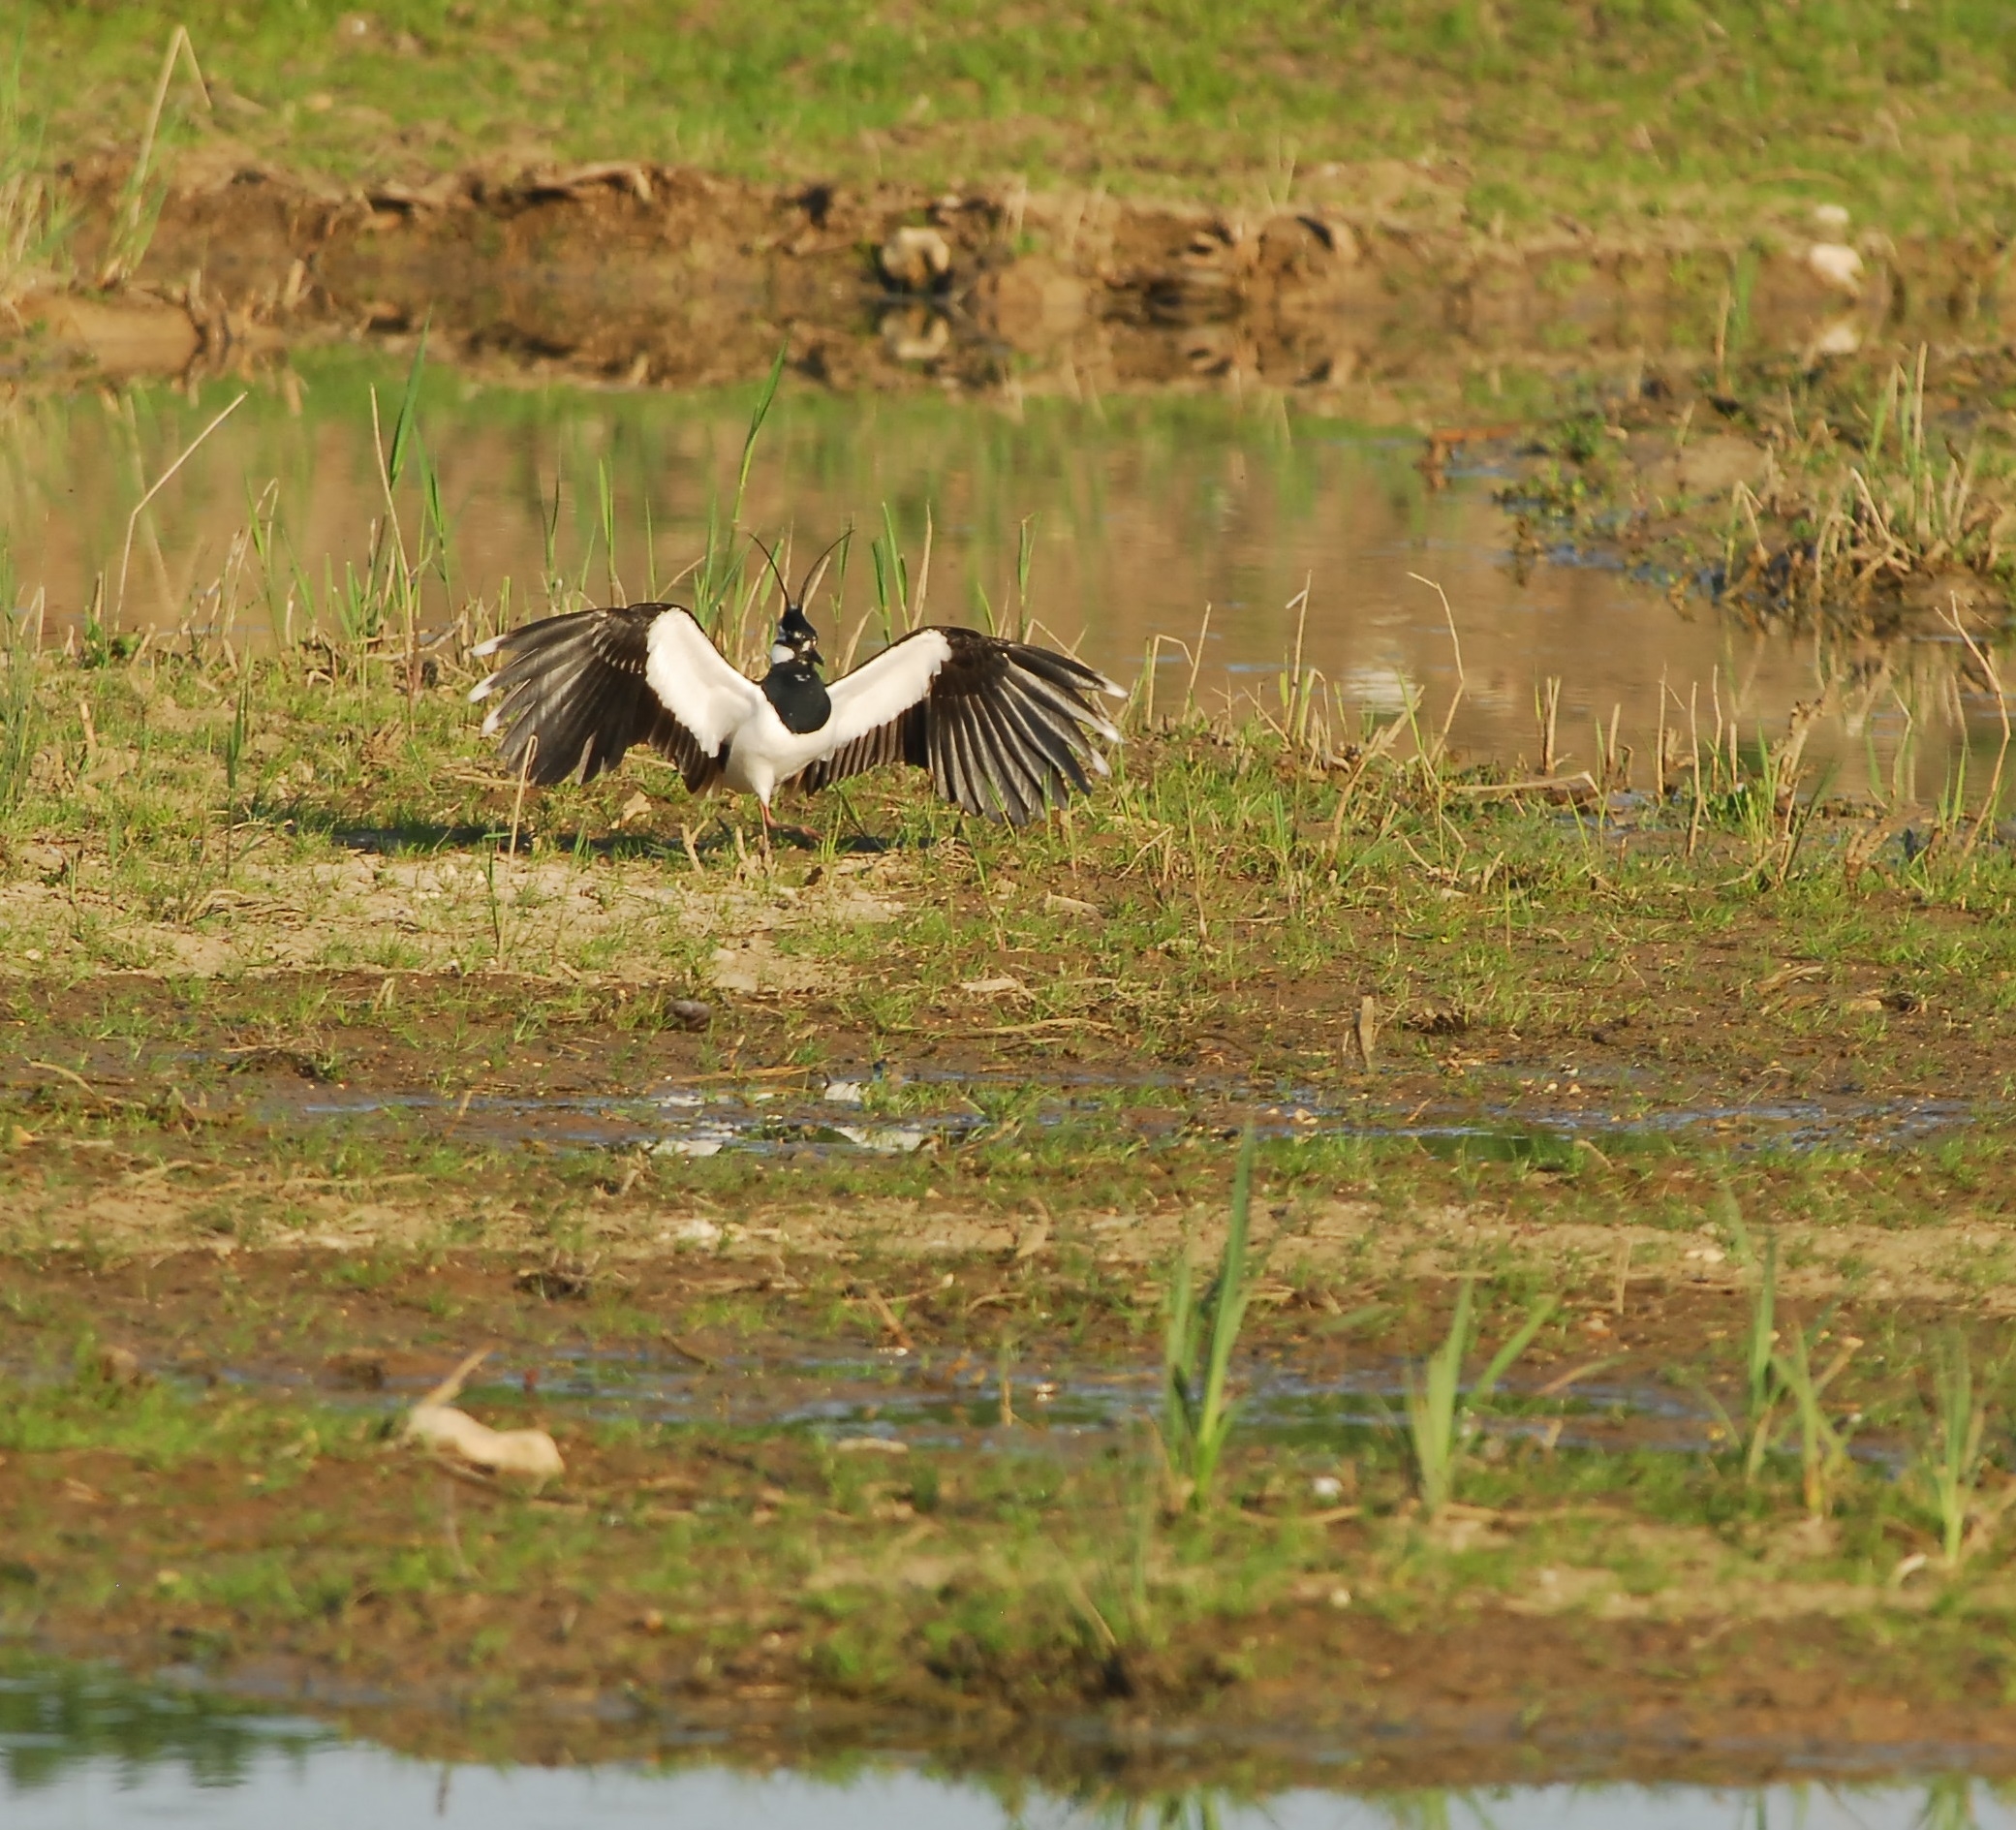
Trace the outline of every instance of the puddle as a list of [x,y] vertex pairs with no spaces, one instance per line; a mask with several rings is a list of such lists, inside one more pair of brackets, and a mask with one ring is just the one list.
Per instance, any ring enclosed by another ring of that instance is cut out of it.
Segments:
[[263,1114],[269,1119],[284,1112],[316,1121],[449,1116],[456,1134],[469,1142],[537,1142],[551,1147],[582,1149],[644,1149],[656,1155],[705,1159],[729,1149],[765,1153],[906,1155],[934,1143],[955,1143],[984,1126],[984,1118],[969,1111],[889,1123],[863,1117],[860,1097],[835,1098],[830,1091],[814,1102],[776,1094],[711,1092],[672,1089],[645,1099],[499,1097],[468,1100],[417,1093],[323,1093],[291,1102],[262,1101]]
[[[526,1346],[501,1352],[467,1400],[481,1411],[532,1394],[548,1412],[581,1423],[805,1431],[846,1450],[891,1448],[1064,1455],[1100,1451],[1160,1417],[1163,1378],[1158,1365],[1104,1359],[915,1351],[907,1347],[842,1350],[774,1342],[742,1352]],[[1240,1357],[1232,1367],[1243,1440],[1351,1461],[1402,1429],[1411,1362],[1394,1352],[1364,1355],[1340,1365],[1341,1347],[1305,1349],[1292,1368],[1266,1354]],[[1480,1434],[1507,1444],[1533,1440],[1551,1451],[1707,1453],[1720,1442],[1718,1421],[1698,1392],[1651,1377],[1579,1377],[1563,1389],[1544,1372],[1537,1391],[1516,1371],[1503,1382],[1491,1413],[1476,1420]],[[194,1392],[213,1380],[264,1395],[316,1389],[319,1400],[400,1411],[432,1383],[433,1374],[391,1375],[366,1390],[333,1389],[310,1358],[307,1367],[258,1360],[206,1361],[196,1376],[186,1363],[165,1360],[146,1369]],[[1893,1433],[1854,1435],[1846,1445],[1853,1459],[1895,1473],[1907,1457]],[[18,1379],[43,1376],[18,1362],[7,1368]]]
[[[561,1355],[529,1366],[543,1399],[602,1418],[746,1427],[803,1427],[833,1441],[873,1438],[923,1447],[1068,1448],[1073,1438],[1109,1438],[1157,1415],[1162,1402],[1161,1371],[1144,1365],[1138,1369],[968,1359],[920,1365],[904,1349],[871,1355],[727,1356],[714,1370],[605,1353]],[[1234,1368],[1242,1437],[1282,1446],[1318,1447],[1348,1457],[1368,1434],[1392,1432],[1404,1412],[1408,1370],[1397,1356],[1323,1378],[1247,1361]],[[1481,1422],[1483,1433],[1508,1440],[1531,1436],[1562,1449],[1628,1447],[1701,1452],[1710,1447],[1710,1417],[1697,1404],[1656,1383],[1588,1380],[1529,1416],[1510,1410],[1523,1398],[1514,1381],[1506,1386],[1501,1414]],[[1880,1462],[1886,1455],[1864,1442],[1854,1451]]]
[[[2000,1788],[1954,1772],[1914,1780],[1813,1779],[1749,1787],[1665,1783],[1544,1783],[1376,1793],[1304,1784],[1274,1790],[1198,1788],[1132,1797],[1101,1782],[1074,1794],[1004,1774],[947,1777],[919,1756],[887,1752],[812,1770],[738,1768],[710,1759],[668,1714],[659,1723],[659,1762],[531,1766],[410,1758],[300,1718],[256,1714],[171,1688],[141,1686],[71,1667],[0,1678],[0,1814],[11,1830],[129,1830],[178,1822],[221,1830],[284,1823],[295,1830],[476,1825],[482,1830],[575,1830],[579,1826],[675,1825],[681,1830],[882,1830],[884,1825],[932,1825],[937,1830],[1071,1830],[1159,1824],[1169,1830],[1350,1830],[1471,1824],[1497,1830],[1910,1830],[1927,1825],[2000,1830],[2016,1818]],[[1358,1749],[1305,1750],[1305,1758],[1348,1770]],[[1809,1750],[1800,1765],[1825,1773],[1825,1750]]]
[[1814,1150],[1827,1147],[1907,1145],[1981,1120],[1979,1101],[1917,1099],[1873,1101],[1842,1096],[1624,1111],[1597,1101],[1607,1090],[1599,1078],[1556,1077],[1537,1094],[1524,1075],[1518,1099],[1416,1101],[1402,1111],[1360,1096],[1345,1103],[1313,1089],[1266,1094],[1237,1083],[1181,1086],[1163,1076],[1081,1073],[1040,1080],[933,1075],[899,1083],[839,1077],[791,1089],[666,1085],[643,1097],[445,1096],[431,1093],[319,1087],[263,1093],[253,1107],[264,1122],[421,1123],[447,1126],[463,1141],[702,1158],[724,1153],[900,1156],[977,1139],[990,1132],[1091,1130],[1163,1147],[1199,1136],[1234,1139],[1249,1122],[1263,1138],[1411,1140],[1438,1158],[1527,1162],[1542,1167],[1568,1168],[1584,1141],[1616,1150],[1711,1138],[1739,1149]]
[[[1281,399],[1030,399],[1017,410],[926,395],[840,397],[794,383],[781,395],[758,444],[741,518],[752,528],[790,529],[808,552],[844,525],[876,531],[888,505],[919,584],[927,507],[933,519],[928,611],[976,623],[1012,614],[1019,542],[1029,530],[1032,614],[1119,678],[1133,679],[1157,636],[1156,703],[1173,710],[1186,690],[1206,604],[1215,606],[1195,664],[1199,698],[1214,708],[1228,695],[1275,705],[1275,672],[1296,646],[1352,710],[1393,716],[1421,689],[1438,711],[1455,693],[1459,671],[1441,600],[1411,574],[1442,583],[1460,628],[1464,688],[1451,735],[1470,754],[1507,760],[1535,754],[1535,687],[1559,676],[1562,765],[1589,766],[1598,720],[1648,760],[1660,708],[1680,722],[1695,690],[1704,736],[1733,719],[1748,743],[1760,722],[1774,733],[1830,668],[1882,683],[1865,705],[1814,728],[1808,760],[1833,768],[1833,791],[1933,791],[1963,730],[1986,751],[1999,735],[1987,698],[1960,690],[1958,644],[1931,639],[1833,659],[1812,636],[1765,636],[1616,569],[1541,565],[1522,581],[1509,559],[1512,526],[1482,465],[1426,486],[1417,438],[1352,427]],[[709,516],[733,497],[748,412],[747,390],[685,395],[491,385],[440,370],[422,388],[421,439],[439,473],[450,532],[444,577],[428,574],[423,617],[438,624],[509,587],[519,614],[546,602],[547,521],[558,512],[554,565],[569,588],[640,598],[667,589],[703,548]],[[212,587],[252,497],[276,479],[279,539],[292,570],[271,588],[248,573],[233,612],[238,642],[308,621],[288,591],[360,565],[383,503],[372,449],[369,386],[396,400],[405,381],[398,364],[327,353],[303,358],[285,386],[256,380],[245,405],[198,449],[150,509],[150,540],[131,570],[124,621],[167,629],[226,619]],[[44,589],[52,630],[77,624],[100,573],[118,572],[135,468],[154,476],[235,395],[239,383],[135,388],[130,421],[89,397],[27,400],[0,415],[0,513],[23,598]],[[844,621],[869,614],[873,568],[865,549],[852,555]],[[613,559],[600,534],[605,475],[617,533]]]

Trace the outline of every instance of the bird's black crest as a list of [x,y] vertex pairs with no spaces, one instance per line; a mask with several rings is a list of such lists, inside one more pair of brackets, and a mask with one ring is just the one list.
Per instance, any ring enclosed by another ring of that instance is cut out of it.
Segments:
[[780,639],[794,645],[816,641],[816,632],[804,613],[803,599],[820,574],[827,558],[853,535],[850,527],[813,562],[797,594],[793,595],[769,546],[752,532],[750,540],[762,553],[782,594],[785,607],[779,623]]

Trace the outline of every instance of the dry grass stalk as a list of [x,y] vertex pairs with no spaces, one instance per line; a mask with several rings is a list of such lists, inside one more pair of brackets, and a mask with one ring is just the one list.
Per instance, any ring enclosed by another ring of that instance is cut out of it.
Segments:
[[102,290],[122,284],[139,265],[146,245],[145,194],[161,121],[177,62],[185,59],[206,113],[211,108],[208,87],[202,76],[186,26],[178,23],[171,34],[140,146],[107,259],[97,281]]
[[242,390],[230,404],[211,419],[144,493],[130,514],[125,535],[112,620],[117,623],[123,611],[135,532],[141,516],[153,500],[195,452],[225,420],[229,419],[250,395]]
[[1979,813],[1963,847],[1963,855],[1971,854],[1999,812],[2004,768],[2012,738],[2009,699],[1993,658],[1965,625],[1958,611],[1957,600],[1948,605],[1941,617],[1961,637],[1996,701],[2001,735],[1991,779]]

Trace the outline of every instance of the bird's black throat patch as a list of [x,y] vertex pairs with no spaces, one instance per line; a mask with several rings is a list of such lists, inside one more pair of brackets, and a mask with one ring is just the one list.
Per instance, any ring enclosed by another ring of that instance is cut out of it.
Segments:
[[815,669],[804,663],[792,662],[774,666],[762,680],[760,688],[787,729],[795,734],[807,734],[824,728],[830,715],[830,702],[827,692]]

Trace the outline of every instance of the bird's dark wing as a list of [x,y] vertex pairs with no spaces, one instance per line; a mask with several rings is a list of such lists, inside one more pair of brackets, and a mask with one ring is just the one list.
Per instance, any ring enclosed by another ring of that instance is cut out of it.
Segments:
[[643,604],[570,613],[535,622],[482,643],[474,653],[502,656],[502,664],[471,692],[472,700],[496,698],[481,727],[485,734],[502,733],[500,752],[507,768],[543,787],[568,779],[584,782],[616,765],[632,744],[649,743],[678,765],[689,789],[697,791],[719,779],[721,754],[739,709],[758,689],[720,656],[686,609],[663,604]]
[[900,762],[928,769],[939,793],[970,814],[1020,823],[1109,769],[1091,739],[1118,743],[1121,735],[1096,702],[1100,693],[1124,698],[1124,690],[1077,661],[1045,649],[953,627],[928,627],[897,642],[830,687],[832,749],[795,779],[811,790],[883,764]]

